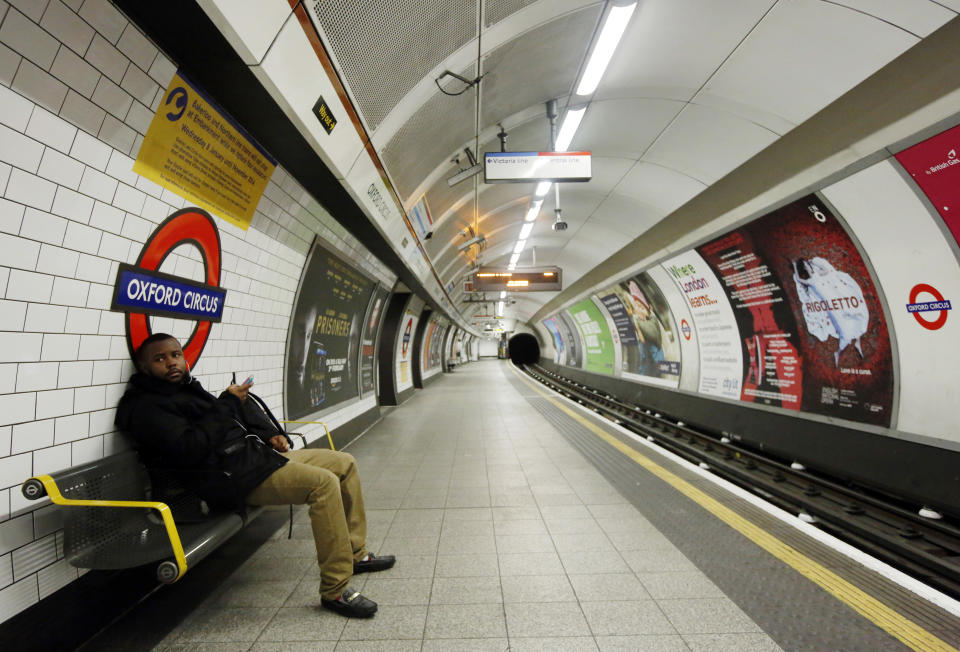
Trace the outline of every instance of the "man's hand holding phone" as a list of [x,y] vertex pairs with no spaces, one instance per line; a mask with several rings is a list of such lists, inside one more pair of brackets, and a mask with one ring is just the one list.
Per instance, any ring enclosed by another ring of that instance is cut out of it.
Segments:
[[228,386],[227,391],[236,396],[242,401],[245,401],[253,384],[254,376],[250,375],[241,385],[232,384]]

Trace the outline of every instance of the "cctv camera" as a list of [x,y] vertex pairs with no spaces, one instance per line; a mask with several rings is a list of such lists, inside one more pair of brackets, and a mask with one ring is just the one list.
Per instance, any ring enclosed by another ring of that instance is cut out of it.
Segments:
[[558,207],[559,208],[554,209],[556,219],[555,223],[550,227],[555,231],[562,231],[567,229],[568,224],[562,220],[561,215],[562,210]]

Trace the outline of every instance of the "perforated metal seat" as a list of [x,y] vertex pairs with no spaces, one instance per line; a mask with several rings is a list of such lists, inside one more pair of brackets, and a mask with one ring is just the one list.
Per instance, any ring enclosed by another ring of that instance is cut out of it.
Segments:
[[[157,573],[160,581],[168,583],[175,581],[190,567],[198,562],[258,514],[259,508],[250,510],[245,518],[234,512],[211,513],[201,522],[176,523],[172,533],[161,512],[168,506],[174,519],[187,505],[157,503],[153,506],[128,505],[132,502],[151,502],[149,475],[134,451],[128,451],[53,474],[30,479],[22,486],[26,498],[37,499],[49,494],[54,503],[62,505],[65,520],[64,555],[74,567],[103,570],[128,568],[159,562]],[[177,563],[177,546],[182,546],[182,563]],[[84,501],[85,505],[70,504],[74,501]],[[191,500],[185,494],[183,500]]]

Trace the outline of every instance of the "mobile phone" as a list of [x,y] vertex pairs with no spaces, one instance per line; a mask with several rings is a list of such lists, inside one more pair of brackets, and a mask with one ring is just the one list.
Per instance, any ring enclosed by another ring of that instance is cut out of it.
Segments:
[[245,380],[243,384],[245,385],[249,385],[253,383],[254,377],[255,376],[251,375]]

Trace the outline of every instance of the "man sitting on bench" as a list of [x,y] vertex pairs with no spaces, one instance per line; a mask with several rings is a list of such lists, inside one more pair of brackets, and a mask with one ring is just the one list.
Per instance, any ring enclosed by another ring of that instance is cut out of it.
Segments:
[[374,556],[366,550],[366,523],[361,487],[354,458],[349,454],[323,449],[289,450],[288,438],[260,425],[247,399],[251,384],[231,385],[217,398],[205,390],[197,380],[191,377],[179,340],[170,335],[159,333],[149,336],[137,351],[135,360],[139,373],[134,374],[118,408],[117,425],[136,439],[141,457],[149,467],[230,472],[230,485],[226,491],[197,487],[197,493],[214,506],[240,508],[244,502],[253,505],[308,504],[321,575],[320,588],[322,606],[350,617],[371,617],[378,605],[347,585],[354,574],[388,569],[395,564],[395,556]]

